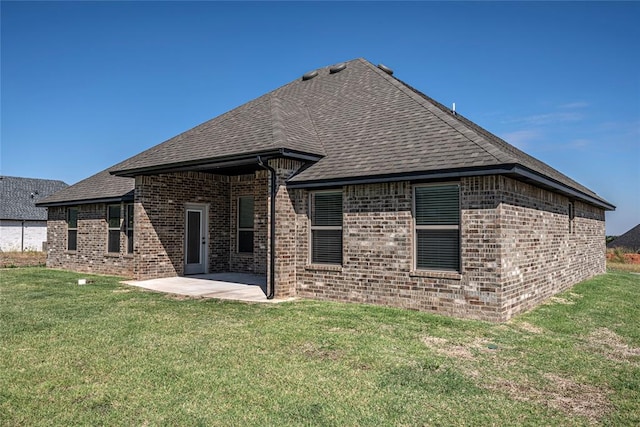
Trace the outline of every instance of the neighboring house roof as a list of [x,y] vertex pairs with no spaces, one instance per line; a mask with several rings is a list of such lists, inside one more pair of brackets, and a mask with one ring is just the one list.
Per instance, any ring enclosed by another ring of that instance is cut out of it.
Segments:
[[61,180],[55,180],[28,178],[4,176],[0,176],[0,219],[7,220],[47,220],[47,213],[46,209],[36,206],[36,203],[59,190],[69,186]]
[[333,73],[330,67],[319,69],[317,76],[306,80],[301,78],[151,148],[114,166],[110,171],[116,175],[131,176],[188,168],[205,168],[217,164],[239,164],[243,161],[255,161],[257,155],[278,155],[318,161],[287,181],[291,187],[308,187],[334,184],[441,177],[502,173],[515,175],[609,209],[615,208],[595,193],[540,161],[528,155],[365,60],[357,59],[345,63],[346,68]]
[[607,248],[627,248],[636,251],[640,251],[640,223],[628,231],[607,244]]
[[42,206],[72,205],[79,203],[106,203],[114,201],[127,200],[133,200],[135,181],[133,178],[120,177],[111,175],[107,169],[64,189],[40,201],[37,205]]

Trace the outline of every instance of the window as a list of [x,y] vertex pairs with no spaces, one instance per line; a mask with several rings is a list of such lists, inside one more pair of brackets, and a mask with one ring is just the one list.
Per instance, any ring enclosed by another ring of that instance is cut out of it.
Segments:
[[77,249],[78,208],[76,207],[71,207],[67,209],[67,231],[68,229],[67,250],[70,251],[76,251]]
[[456,271],[460,271],[460,259],[459,224],[460,220],[459,189],[459,184],[438,184],[436,185],[414,186],[415,220],[416,269],[422,269]]
[[238,217],[237,221],[238,225],[237,232],[237,249],[239,253],[254,253],[254,200],[252,196],[243,196],[238,198]]
[[127,240],[127,253],[132,254],[133,252],[133,242],[134,242],[133,238],[134,216],[134,204],[125,204],[126,211],[125,212],[126,216],[125,221],[125,232]]
[[107,208],[108,236],[108,253],[120,253],[120,238],[121,216],[121,208],[119,204],[117,205],[109,205]]
[[572,234],[574,233],[574,227],[575,209],[574,204],[573,202],[569,202],[568,207],[568,215],[569,229],[569,233]]
[[310,202],[311,224],[311,263],[330,264],[342,264],[342,191],[323,191],[319,192],[311,193]]

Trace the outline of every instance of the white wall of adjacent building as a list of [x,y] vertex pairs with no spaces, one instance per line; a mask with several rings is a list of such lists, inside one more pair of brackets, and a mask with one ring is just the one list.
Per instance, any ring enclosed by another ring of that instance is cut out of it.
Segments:
[[6,252],[11,251],[42,251],[44,242],[47,240],[47,221],[0,220],[0,251]]

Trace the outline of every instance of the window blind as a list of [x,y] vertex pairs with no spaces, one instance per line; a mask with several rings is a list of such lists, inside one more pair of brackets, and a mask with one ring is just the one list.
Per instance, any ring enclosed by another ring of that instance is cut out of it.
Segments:
[[421,269],[453,271],[460,271],[460,242],[459,225],[460,221],[459,190],[458,184],[443,184],[441,185],[428,185],[415,187],[414,196],[415,210],[414,210],[416,230],[415,243],[416,268]]
[[311,200],[311,263],[334,264],[342,264],[342,191],[331,192],[320,192],[312,193]]

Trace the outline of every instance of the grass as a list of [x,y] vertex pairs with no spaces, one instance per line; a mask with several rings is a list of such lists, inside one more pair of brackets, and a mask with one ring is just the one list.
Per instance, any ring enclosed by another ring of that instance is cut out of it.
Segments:
[[510,323],[499,324],[451,319],[431,314],[374,306],[311,301],[266,305],[200,300],[179,300],[119,285],[116,278],[95,276],[91,285],[77,286],[77,278],[88,276],[40,268],[0,269],[0,425],[404,425],[639,425],[640,417],[640,276],[615,272],[582,283]]

